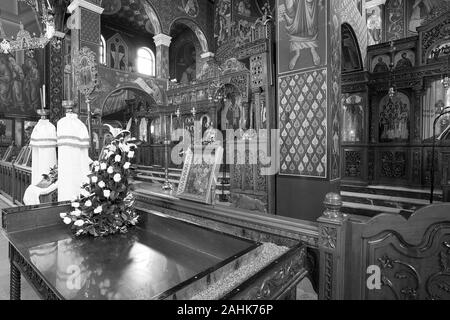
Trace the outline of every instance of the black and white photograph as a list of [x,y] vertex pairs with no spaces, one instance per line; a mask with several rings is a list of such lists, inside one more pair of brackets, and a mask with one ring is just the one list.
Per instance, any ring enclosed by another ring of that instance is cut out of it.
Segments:
[[136,300],[157,302],[165,317],[179,319],[225,318],[286,319],[310,303],[380,300],[450,300],[450,0],[0,0],[0,306],[14,301],[67,300],[99,301]]

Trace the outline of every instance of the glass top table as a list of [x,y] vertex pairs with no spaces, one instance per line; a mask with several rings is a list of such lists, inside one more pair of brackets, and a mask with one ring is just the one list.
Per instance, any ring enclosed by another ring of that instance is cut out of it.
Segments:
[[259,244],[171,218],[155,212],[151,214],[142,213],[140,225],[126,234],[112,236],[105,238],[97,238],[89,237],[75,238],[69,228],[61,223],[52,225],[6,233],[11,246],[21,262],[29,265],[41,278],[58,299],[157,299],[176,298],[177,292],[190,286],[197,281],[257,248]]

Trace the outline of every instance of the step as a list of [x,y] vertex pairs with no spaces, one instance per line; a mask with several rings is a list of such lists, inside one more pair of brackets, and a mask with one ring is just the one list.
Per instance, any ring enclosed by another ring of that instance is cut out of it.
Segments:
[[[430,189],[418,189],[401,187],[385,186],[382,185],[372,186],[371,185],[363,187],[364,186],[346,185],[341,185],[341,191],[357,193],[371,194],[378,195],[391,196],[403,198],[416,199],[429,200],[430,194]],[[435,190],[434,199],[441,202],[443,195],[442,190]]]
[[[362,193],[342,191],[341,194],[343,201],[355,203],[371,205],[385,207],[391,207],[400,209],[411,210],[415,211],[425,206],[429,205],[429,200],[391,196],[382,195],[366,193]],[[435,201],[435,203],[442,203],[439,201]]]
[[372,217],[383,213],[392,214],[410,215],[415,211],[411,210],[407,210],[396,208],[382,206],[370,205],[358,203],[348,202],[344,201],[343,206],[341,211],[346,214],[351,214],[363,216]]

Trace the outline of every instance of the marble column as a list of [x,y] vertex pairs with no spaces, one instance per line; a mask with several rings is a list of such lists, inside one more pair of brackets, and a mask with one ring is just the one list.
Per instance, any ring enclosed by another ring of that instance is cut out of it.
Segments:
[[162,33],[154,36],[153,38],[155,43],[156,49],[156,77],[162,79],[170,79],[169,60],[169,48],[171,43],[172,37]]

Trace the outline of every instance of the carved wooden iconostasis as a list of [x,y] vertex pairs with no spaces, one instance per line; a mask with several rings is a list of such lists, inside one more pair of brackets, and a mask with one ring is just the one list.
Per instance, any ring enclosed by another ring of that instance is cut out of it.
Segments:
[[[224,138],[225,155],[233,154],[235,159],[228,159],[224,155],[225,162],[220,169],[216,203],[252,211],[274,213],[273,180],[261,174],[261,169],[265,166],[260,162],[252,163],[250,159],[258,157],[248,145],[251,138],[255,139],[260,130],[274,128],[274,111],[268,107],[273,96],[270,66],[271,62],[272,25],[267,16],[258,18],[251,6],[256,4],[250,1],[224,1],[216,2],[216,14],[219,21],[216,27],[216,43],[218,47],[215,56],[205,59],[200,67],[195,68],[198,73],[193,81],[187,82],[186,74],[181,76],[184,80],[177,84],[171,82],[168,93],[169,107],[173,116],[174,128],[189,129],[194,144],[202,143],[193,135],[195,126],[201,129],[202,137],[207,137],[211,127],[219,130]],[[180,60],[180,55],[184,58],[196,50],[195,46],[178,45],[179,55],[171,55],[177,64]],[[227,150],[231,141],[235,141],[234,150]],[[180,78],[180,72],[172,72],[173,77]],[[235,134],[231,137],[227,136],[227,131],[232,130]],[[240,155],[244,160],[242,164],[236,160]],[[238,154],[239,150],[245,150],[243,155]],[[235,25],[230,21],[239,21]],[[269,148],[266,156],[270,156]],[[178,70],[177,65],[172,70]]]
[[[430,184],[431,150],[433,138],[433,121],[445,104],[445,92],[441,78],[448,68],[449,44],[446,38],[446,31],[450,23],[450,13],[441,12],[439,17],[435,9],[432,21],[422,21],[423,25],[417,29],[419,35],[397,40],[390,43],[382,43],[369,47],[366,65],[367,72],[357,71],[343,74],[343,129],[342,136],[344,159],[343,163],[344,181],[363,184],[370,183],[375,184],[379,183],[409,186],[424,187]],[[445,139],[437,143],[435,168],[442,168],[444,153],[450,144]],[[450,117],[443,117],[436,126],[436,139],[450,126]],[[443,172],[437,169],[436,176],[437,186],[441,187]],[[388,94],[390,83],[396,88],[396,95],[391,99]]]

